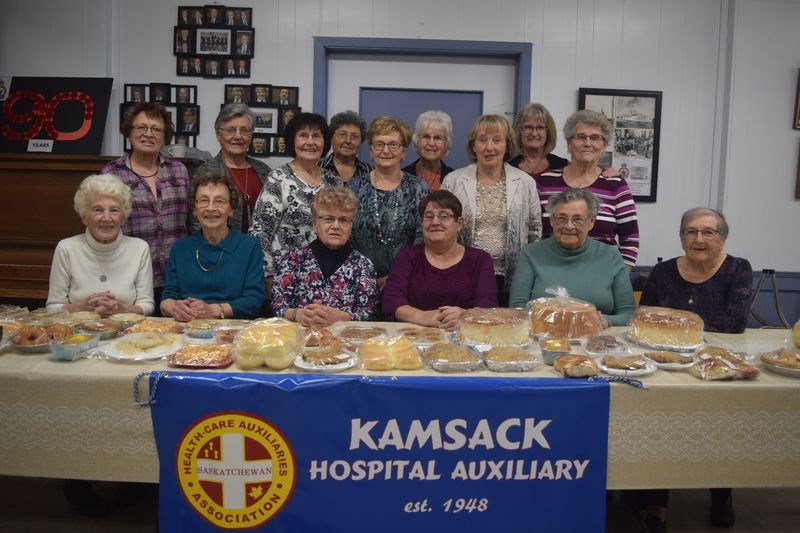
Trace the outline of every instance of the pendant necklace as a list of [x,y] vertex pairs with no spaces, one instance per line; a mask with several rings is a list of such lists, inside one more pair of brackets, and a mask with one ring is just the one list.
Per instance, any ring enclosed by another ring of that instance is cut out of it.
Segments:
[[377,187],[377,174],[374,174],[374,183],[371,183],[372,187],[372,204],[377,233],[376,237],[379,243],[383,245],[392,245],[395,241],[392,237],[396,235],[399,228],[396,227],[400,204],[400,195],[399,193],[400,185],[392,191],[381,191],[385,197],[391,194],[394,200],[394,205],[389,205],[391,199],[385,202],[385,208],[392,211],[390,220],[388,226],[389,233],[388,237],[384,235],[381,223],[381,211],[379,208],[378,196],[379,190]]
[[224,254],[224,250],[220,250],[220,255],[217,261],[213,263],[210,267],[206,268],[201,262],[199,253],[199,249],[196,249],[195,258],[196,256],[196,261],[201,270],[205,272],[210,272],[216,269],[221,263]]

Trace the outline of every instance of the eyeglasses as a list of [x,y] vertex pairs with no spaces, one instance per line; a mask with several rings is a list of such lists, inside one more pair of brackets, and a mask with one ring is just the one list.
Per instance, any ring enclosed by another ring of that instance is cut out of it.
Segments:
[[316,218],[324,225],[329,226],[334,224],[334,222],[338,222],[341,226],[352,224],[353,220],[352,218],[348,217],[321,216],[320,216]]
[[349,133],[343,130],[340,130],[335,133],[335,137],[340,140],[345,141],[349,140],[355,142],[360,142],[361,138],[361,133]]
[[144,134],[149,131],[155,135],[159,135],[164,133],[164,128],[157,126],[150,126],[143,124],[138,124],[133,126],[134,131],[139,134]]
[[248,127],[226,127],[224,128],[220,128],[218,131],[226,136],[233,136],[237,134],[244,136],[248,136],[252,133],[252,129]]
[[203,197],[195,201],[195,203],[198,207],[205,208],[212,204],[216,208],[222,208],[226,206],[230,203],[230,199],[220,198],[216,198],[212,199],[205,197]]
[[539,125],[535,125],[535,126],[526,124],[520,127],[519,130],[526,134],[534,133],[534,132],[538,133],[542,133],[546,132],[546,126]]
[[444,144],[446,140],[445,136],[436,135],[432,136],[428,134],[424,134],[419,136],[419,140],[424,144],[431,142],[438,144]]
[[562,227],[566,225],[571,222],[573,226],[577,228],[581,227],[586,224],[589,220],[588,218],[581,216],[575,216],[571,218],[565,215],[559,215],[551,220],[551,225],[555,227]]
[[605,141],[605,137],[601,135],[597,134],[593,134],[589,135],[580,133],[582,134],[576,134],[571,137],[572,140],[575,140],[581,143],[585,143],[588,139],[592,143],[597,143],[603,141]]
[[322,133],[316,131],[310,134],[306,133],[297,133],[296,138],[303,142],[310,140],[316,141],[324,139]]
[[426,222],[432,222],[437,219],[441,222],[446,223],[454,219],[455,219],[455,214],[448,212],[441,212],[437,213],[425,213],[422,218]]
[[710,239],[715,237],[721,233],[717,230],[709,228],[699,229],[694,228],[690,228],[682,231],[682,236],[692,239],[696,239],[700,235],[706,239]]
[[379,141],[374,143],[370,146],[378,152],[382,152],[386,148],[388,148],[390,152],[394,153],[394,152],[398,151],[401,147],[400,143],[396,142],[391,142],[387,143]]

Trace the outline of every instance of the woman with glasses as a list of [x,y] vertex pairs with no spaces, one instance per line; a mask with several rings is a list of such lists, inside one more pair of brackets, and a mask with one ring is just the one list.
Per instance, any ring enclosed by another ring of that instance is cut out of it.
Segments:
[[171,142],[174,130],[169,112],[159,103],[139,103],[126,113],[120,128],[121,132],[128,140],[132,148],[131,152],[105,166],[101,172],[115,174],[131,189],[132,197],[131,212],[123,227],[123,233],[128,236],[140,238],[148,243],[152,261],[154,301],[159,302],[164,285],[166,265],[170,249],[176,240],[188,235],[188,224],[189,206],[187,191],[189,180],[187,169],[182,163],[161,154],[162,147]]
[[541,209],[534,181],[525,173],[507,163],[511,153],[515,150],[515,140],[509,123],[504,117],[497,115],[485,115],[478,118],[468,133],[467,154],[473,163],[446,176],[441,188],[453,192],[464,206],[464,224],[460,237],[463,244],[486,250],[492,258],[497,288],[499,305],[504,306],[508,305],[508,289],[521,251],[527,244],[537,241],[541,236]]
[[412,140],[419,158],[413,163],[401,169],[406,173],[418,176],[424,180],[431,192],[439,190],[444,177],[453,170],[442,160],[447,154],[452,146],[452,121],[449,115],[441,111],[431,110],[420,114],[417,118]]
[[[711,208],[698,207],[686,211],[681,218],[679,235],[685,255],[659,263],[653,267],[642,293],[640,304],[660,306],[690,311],[699,315],[704,320],[704,330],[725,333],[742,333],[746,327],[751,305],[752,270],[748,260],[730,255],[723,251],[729,231],[729,227],[722,213]],[[646,513],[646,522],[649,531],[664,531],[669,497],[668,490],[639,491],[637,497],[640,506]],[[732,504],[732,492],[730,488],[710,489],[711,498],[710,521],[717,527],[733,527],[735,520]]]
[[273,285],[273,297],[272,304],[275,314],[297,322],[306,327],[324,327],[338,321],[374,319],[378,301],[378,293],[375,269],[369,259],[351,247],[349,241],[357,209],[357,198],[350,189],[339,187],[325,187],[316,194],[310,203],[315,239],[308,244],[285,254],[279,263]]
[[596,195],[584,189],[572,188],[550,196],[547,207],[553,227],[552,238],[529,245],[524,249],[511,285],[510,307],[524,308],[528,301],[541,297],[551,297],[545,290],[556,285],[565,287],[571,297],[590,302],[597,307],[603,327],[626,325],[635,307],[633,292],[628,273],[620,255],[614,247],[589,238],[589,234],[596,221],[600,205]]
[[[230,220],[232,227],[246,233],[249,229],[256,202],[267,176],[272,169],[260,160],[246,155],[252,139],[255,116],[245,104],[230,104],[223,107],[215,121],[214,126],[220,150],[216,157],[205,162],[197,169],[196,173],[217,172],[226,173],[238,192],[242,202],[235,210]],[[192,219],[192,228],[195,232],[200,228],[198,220]]]
[[552,116],[544,105],[537,103],[528,103],[519,109],[515,116],[514,123],[520,153],[510,160],[509,164],[521,169],[535,179],[545,171],[562,169],[569,161],[551,153],[557,143],[556,125]]
[[239,203],[239,194],[225,172],[210,172],[198,173],[193,180],[191,196],[194,207],[194,214],[200,225],[200,231],[175,243],[170,252],[161,307],[162,314],[183,322],[199,318],[205,319],[220,318],[255,318],[264,301],[263,255],[257,239],[243,233],[228,224]]
[[479,249],[464,246],[458,242],[458,235],[464,224],[461,204],[457,197],[449,191],[440,190],[431,193],[420,202],[418,212],[422,223],[423,243],[402,249],[398,254],[391,268],[383,295],[382,303],[384,314],[402,321],[449,330],[454,330],[464,310],[475,307],[497,307],[497,294],[492,261],[488,253]]
[[356,112],[348,110],[334,115],[330,120],[331,142],[331,153],[319,161],[319,166],[332,172],[339,176],[342,182],[346,183],[354,176],[367,176],[372,169],[371,165],[361,160],[357,157],[361,145],[366,138],[366,123]]
[[428,188],[422,179],[404,172],[400,166],[411,139],[411,132],[404,122],[392,116],[383,116],[374,120],[368,129],[367,136],[375,169],[365,176],[356,176],[347,183],[347,187],[354,191],[358,199],[358,213],[354,224],[352,236],[354,247],[372,261],[377,273],[379,285],[382,289],[390,267],[399,249],[422,241],[422,234],[417,210],[420,200],[428,194]]
[[[563,129],[571,158],[570,164],[561,169],[544,172],[535,180],[540,200],[545,207],[550,196],[570,188],[582,188],[591,192],[599,199],[600,207],[596,222],[588,236],[618,248],[629,271],[635,265],[639,248],[639,232],[636,208],[628,183],[619,176],[604,176],[598,162],[604,154],[613,135],[613,127],[604,115],[588,110],[574,112],[567,120]],[[553,231],[549,218],[545,213],[543,217],[543,234],[548,237]]]
[[329,129],[324,117],[310,113],[300,113],[289,122],[283,134],[289,155],[294,156],[290,162],[270,172],[258,197],[254,210],[250,234],[258,238],[263,252],[267,291],[271,294],[271,284],[280,258],[287,252],[308,244],[313,238],[313,222],[309,203],[313,196],[325,186],[341,186],[341,180],[333,173],[318,166],[317,162],[330,147]]

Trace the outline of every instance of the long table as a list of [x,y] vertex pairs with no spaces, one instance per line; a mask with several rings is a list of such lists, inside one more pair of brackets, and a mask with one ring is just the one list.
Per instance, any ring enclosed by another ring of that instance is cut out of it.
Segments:
[[[660,370],[642,379],[645,389],[614,382],[611,387],[608,476],[607,485],[609,489],[735,487],[779,487],[800,486],[800,380],[763,371],[757,380],[746,382],[704,382],[686,373]],[[128,365],[101,359],[84,359],[69,363],[51,361],[48,355],[23,355],[12,352],[0,356],[0,475],[152,482],[158,482],[158,464],[149,409],[132,405],[134,377],[143,372],[170,370],[164,361]],[[749,330],[740,335],[706,334],[709,343],[720,343],[754,353],[779,347],[788,337],[787,330]],[[471,374],[487,379],[499,376],[532,379],[557,376],[551,367],[540,366],[534,372],[498,374],[486,370]],[[436,375],[448,380],[448,376],[425,368],[418,371],[396,373],[399,380],[408,375]],[[387,374],[352,369],[352,374]],[[141,392],[147,393],[146,379]],[[620,334],[621,327],[610,332]]]

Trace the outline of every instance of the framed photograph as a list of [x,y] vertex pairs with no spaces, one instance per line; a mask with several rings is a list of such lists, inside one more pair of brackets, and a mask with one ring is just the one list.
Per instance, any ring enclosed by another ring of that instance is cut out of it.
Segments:
[[235,30],[235,55],[246,57],[253,57],[254,37],[254,30],[249,29],[247,30]]
[[793,125],[793,129],[800,129],[800,72],[798,75],[797,93],[796,96],[796,101]]
[[271,93],[272,103],[276,105],[297,107],[298,103],[298,95],[299,91],[298,87],[278,86],[273,86]]
[[198,77],[203,77],[205,70],[204,59],[196,56],[187,56],[183,57],[178,57],[177,60],[176,74],[179,76]]
[[278,132],[278,108],[251,108],[251,111],[255,114],[254,131],[255,133],[268,134],[274,134]]
[[194,35],[194,30],[187,27],[180,27],[176,26],[174,29],[174,49],[173,51],[174,55],[185,55],[194,53],[194,44],[195,40]]
[[177,24],[180,26],[188,26],[193,24],[190,10],[193,9],[192,6],[178,6]]
[[261,107],[270,106],[270,85],[266,84],[258,84],[256,85],[252,85],[252,92],[250,102],[250,107]]
[[219,58],[207,58],[204,63],[205,70],[204,71],[204,78],[221,78],[224,76],[223,65],[223,60]]
[[124,84],[124,101],[127,103],[138,103],[148,101],[148,86],[140,84]]
[[270,151],[270,140],[269,136],[265,135],[253,135],[252,137],[250,146],[248,152],[251,155],[258,157],[265,157],[269,155]]
[[183,134],[176,134],[173,139],[173,144],[177,144],[186,146],[196,148],[196,136],[191,136]]
[[182,104],[177,106],[177,121],[175,131],[176,135],[182,135],[191,136],[198,135],[200,126],[200,107],[194,104]]
[[178,104],[197,104],[197,85],[178,85],[172,87],[173,92],[172,97],[172,102]]
[[154,102],[158,102],[167,105],[171,103],[171,85],[167,83],[151,83],[149,87],[149,101]]
[[657,196],[658,161],[660,133],[660,123],[662,91],[646,91],[580,88],[578,108],[591,110],[603,114],[612,124],[615,136],[609,141],[606,152],[600,161],[600,167],[614,167],[628,183],[634,198],[638,202],[656,202]]
[[236,8],[235,11],[235,25],[241,27],[245,27],[249,28],[252,27],[252,8]]
[[238,103],[249,104],[250,96],[250,85],[235,85],[225,84],[225,93],[224,102],[225,104],[234,103]]
[[231,55],[231,30],[220,28],[196,28],[196,44],[195,53],[198,55],[210,56],[217,55]]
[[224,24],[224,18],[223,20],[225,6],[215,5],[204,5],[205,17],[205,25],[212,26],[220,26]]
[[166,111],[170,114],[170,116],[171,122],[173,126],[173,129],[176,129],[177,125],[177,107],[173,105],[169,105],[165,106]]
[[233,74],[225,74],[231,77],[244,78],[250,78],[250,58],[237,57],[235,58],[234,69]]
[[[204,8],[199,6],[188,6],[189,20],[188,24],[194,26],[201,26],[205,23]],[[179,24],[182,24],[182,14],[181,9],[184,9],[179,7]]]
[[285,139],[281,136],[274,136],[270,139],[272,140],[271,147],[271,155],[287,155]]
[[[301,108],[283,108],[279,110],[279,119],[278,133],[282,134],[284,130],[286,125],[290,122],[292,118],[301,112]],[[274,93],[274,87],[273,90]]]

